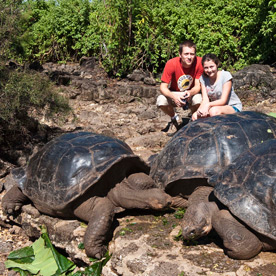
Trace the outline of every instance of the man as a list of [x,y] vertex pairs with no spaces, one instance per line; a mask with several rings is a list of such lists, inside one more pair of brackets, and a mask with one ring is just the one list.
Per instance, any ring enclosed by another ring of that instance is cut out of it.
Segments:
[[180,127],[181,120],[175,112],[175,107],[182,107],[187,110],[187,102],[193,114],[196,111],[202,100],[200,92],[200,84],[199,79],[203,72],[203,68],[201,62],[202,58],[197,56],[196,55],[196,46],[194,42],[190,40],[187,40],[179,45],[179,57],[171,58],[166,64],[161,79],[162,82],[160,86],[161,95],[157,97],[157,106],[160,107],[163,112],[171,117],[171,122],[178,130]]

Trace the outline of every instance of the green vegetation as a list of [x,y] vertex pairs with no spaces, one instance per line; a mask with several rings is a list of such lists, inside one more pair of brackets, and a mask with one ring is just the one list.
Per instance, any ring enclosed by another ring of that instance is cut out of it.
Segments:
[[1,39],[4,44],[9,46],[6,55],[23,60],[58,61],[77,60],[84,55],[97,57],[107,71],[112,75],[123,76],[136,68],[141,68],[156,73],[161,72],[166,61],[177,54],[178,44],[185,39],[192,39],[197,43],[199,56],[211,51],[217,54],[225,67],[239,69],[250,63],[275,63],[276,49],[276,0],[232,0],[227,2],[220,0],[172,0],[168,1],[162,0],[155,1],[137,0],[90,0],[30,0],[26,1],[4,1],[5,3],[10,2],[10,5],[2,3],[2,10],[8,11],[2,15],[1,21],[5,23],[5,28],[1,30],[1,34],[6,34]]
[[34,109],[38,112],[43,112],[44,116],[49,117],[60,111],[67,113],[70,109],[67,100],[59,95],[54,89],[54,87],[48,79],[35,72],[21,71],[10,71],[3,66],[0,69],[1,91],[0,114],[0,118],[7,121],[12,122],[19,118],[27,116],[29,111]]
[[275,112],[272,112],[268,113],[268,115],[276,118],[276,113]]
[[6,66],[0,65],[0,92],[1,96],[0,107],[0,120],[2,127],[6,127],[6,131],[13,132],[21,131],[25,128],[31,130],[34,126],[34,121],[29,119],[38,116],[46,118],[51,118],[55,117],[62,120],[71,110],[67,99],[61,96],[50,81],[50,80],[40,74],[35,72],[21,69],[15,70],[9,70]]
[[21,54],[21,50],[19,48],[19,44],[17,43],[18,39],[17,38],[22,34],[22,30],[20,27],[21,14],[20,5],[21,1],[6,0],[0,2],[0,11],[1,9],[0,18],[0,57],[4,59],[12,56],[16,56]]
[[90,259],[93,265],[86,267],[84,271],[78,271],[74,273],[73,270],[77,267],[74,263],[58,252],[52,244],[50,240],[47,232],[46,227],[42,226],[41,237],[37,240],[30,246],[25,247],[10,253],[5,264],[6,268],[9,268],[20,273],[21,276],[33,275],[50,276],[55,275],[82,276],[86,275],[95,276],[100,276],[102,271],[103,266],[107,263],[111,256],[107,253],[103,259],[101,260]]
[[174,214],[174,217],[178,219],[183,219],[186,209],[180,208],[178,208]]
[[[38,124],[32,119],[36,115],[46,118],[54,117],[62,120],[70,111],[68,100],[61,96],[48,79],[35,71],[29,71],[19,66],[15,69],[11,69],[5,66],[5,61],[12,58],[20,62],[34,59],[35,55],[25,53],[31,43],[34,47],[28,35],[28,29],[35,23],[27,16],[32,11],[28,8],[26,1],[10,0],[0,2],[0,54],[1,58],[0,63],[0,120],[1,126],[0,130],[1,134],[0,141],[1,143],[4,139],[2,135],[6,132],[10,135],[20,132],[25,134],[27,129],[38,128]],[[42,0],[36,3],[44,3]]]
[[121,229],[119,234],[120,236],[124,236],[127,234],[125,233],[129,233],[133,232],[133,230],[127,227],[125,227]]

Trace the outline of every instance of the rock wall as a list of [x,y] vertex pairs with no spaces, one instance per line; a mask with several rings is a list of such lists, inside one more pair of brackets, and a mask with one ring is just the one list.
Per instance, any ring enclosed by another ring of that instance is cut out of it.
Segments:
[[[102,68],[99,65],[94,58],[82,58],[79,64],[67,64],[59,65],[51,63],[42,64],[42,72],[46,74],[59,85],[67,87],[67,95],[72,99],[92,101],[100,103],[111,101],[131,101],[137,98],[146,99],[150,103],[154,103],[157,95],[159,94],[159,87],[160,83],[155,80],[151,75],[140,70],[136,70],[129,74],[126,79],[121,80],[109,78]],[[233,81],[235,90],[241,99],[247,104],[259,102],[269,99],[271,103],[275,103],[276,99],[276,68],[267,65],[253,64],[233,73]]]
[[79,64],[67,64],[59,65],[51,63],[43,64],[43,68],[42,73],[47,74],[51,80],[55,81],[57,85],[61,85],[66,91],[69,98],[78,100],[93,101],[100,103],[104,103],[112,101],[119,102],[127,102],[132,101],[136,98],[142,98],[147,100],[152,103],[156,100],[155,99],[159,92],[159,87],[154,78],[150,77],[150,75],[139,70],[135,70],[132,74],[128,75],[128,79],[120,80],[109,78],[102,68],[97,64],[94,58],[82,58]]
[[276,103],[276,69],[267,65],[254,64],[249,66],[248,66],[237,72],[233,76],[233,81],[235,89],[238,95],[241,99],[243,103],[249,105],[259,103],[265,100],[267,100],[272,104]]

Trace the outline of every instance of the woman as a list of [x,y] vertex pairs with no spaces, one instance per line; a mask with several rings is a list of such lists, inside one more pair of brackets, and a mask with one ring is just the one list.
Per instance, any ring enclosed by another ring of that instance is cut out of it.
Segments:
[[240,100],[234,91],[232,81],[232,75],[227,71],[221,70],[217,70],[220,64],[219,60],[215,54],[206,54],[202,59],[202,63],[204,71],[203,75],[200,78],[202,97],[203,99],[201,104],[197,111],[192,115],[192,120],[196,120],[199,118],[201,118],[223,114],[229,114],[242,111],[242,104]]

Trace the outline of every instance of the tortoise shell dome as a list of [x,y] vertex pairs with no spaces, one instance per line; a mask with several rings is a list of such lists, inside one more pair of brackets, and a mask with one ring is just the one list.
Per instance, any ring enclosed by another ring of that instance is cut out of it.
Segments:
[[210,180],[214,186],[214,194],[233,214],[244,222],[250,227],[256,231],[276,240],[276,139],[266,141],[250,149],[242,154],[230,165],[221,173],[212,177]]
[[276,118],[260,113],[247,111],[233,114],[215,116],[197,120],[186,125],[177,132],[152,162],[150,175],[161,188],[166,188],[171,184],[179,180],[196,179],[208,178],[217,173],[228,165],[244,151],[257,144],[270,139],[276,138]]
[[[22,191],[34,202],[39,202],[40,205],[57,206],[54,208],[62,207],[68,203],[84,194],[90,187],[94,185],[106,174],[107,184],[112,186],[103,188],[103,190],[110,189],[116,184],[116,181],[121,181],[124,177],[133,172],[148,172],[149,168],[139,157],[135,155],[127,144],[118,139],[98,134],[87,132],[79,132],[77,133],[68,133],[54,139],[48,143],[30,159],[29,165],[25,169],[25,181],[20,181],[18,184]],[[111,168],[118,163],[121,170],[115,172],[109,177],[108,175]],[[120,177],[114,177],[117,173]]]

